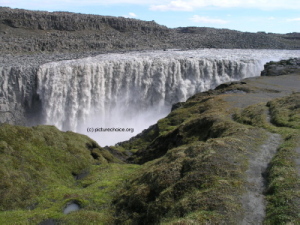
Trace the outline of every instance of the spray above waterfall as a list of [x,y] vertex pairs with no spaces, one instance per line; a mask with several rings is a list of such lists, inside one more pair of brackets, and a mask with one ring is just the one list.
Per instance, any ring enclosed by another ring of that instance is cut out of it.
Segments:
[[[293,57],[296,51],[274,50],[213,50],[206,49],[190,51],[172,51],[140,52],[121,54],[109,54],[88,58],[48,63],[40,66],[38,73],[38,91],[42,104],[42,115],[44,124],[52,124],[63,130],[70,130],[89,135],[101,145],[108,145],[123,141],[140,132],[166,115],[170,110],[172,104],[180,101],[184,101],[195,93],[205,91],[225,82],[238,80],[248,77],[259,76],[265,62],[285,58]],[[111,128],[133,128],[135,133],[125,132],[121,133],[113,132],[87,133],[87,129],[96,127]]]

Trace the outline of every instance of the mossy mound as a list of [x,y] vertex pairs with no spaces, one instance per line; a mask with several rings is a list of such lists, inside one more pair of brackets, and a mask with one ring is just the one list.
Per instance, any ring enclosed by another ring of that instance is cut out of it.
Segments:
[[[248,182],[246,172],[249,167],[250,158],[255,157],[258,151],[265,151],[261,146],[266,142],[270,132],[279,134],[283,140],[269,166],[263,175],[266,183],[265,193],[260,193],[267,202],[265,224],[282,224],[299,222],[299,174],[295,160],[300,157],[295,150],[299,145],[299,92],[286,97],[268,101],[270,95],[275,96],[282,91],[274,91],[272,86],[257,86],[243,82],[234,82],[222,85],[215,90],[195,95],[186,102],[175,105],[171,113],[165,118],[136,137],[126,142],[119,144],[119,148],[135,152],[128,160],[142,165],[141,169],[133,177],[126,186],[121,189],[114,202],[117,216],[116,224],[240,224],[247,213],[242,202],[242,197],[245,192],[250,189],[252,184]],[[254,104],[240,104],[242,95],[245,100],[254,96],[251,100]]]
[[[248,159],[259,147],[266,137],[266,133],[263,129],[247,126],[232,120],[230,107],[217,92],[210,96],[213,92],[198,94],[173,111],[165,118],[159,121],[156,126],[150,128],[139,137],[120,145],[125,148],[140,149],[129,159],[135,162],[143,164],[142,168],[128,184],[120,191],[118,196],[115,200],[117,219],[116,224],[157,224],[161,223],[172,224],[236,224],[242,220],[244,212],[241,199],[247,185],[244,174],[248,167]],[[151,142],[149,133],[156,133]]]
[[[8,125],[2,125],[0,128],[0,180],[0,224],[37,224],[50,218],[55,219],[64,224],[78,224],[77,221],[83,221],[79,224],[105,224],[113,218],[110,215],[110,203],[115,189],[130,172],[135,170],[137,166],[131,165],[125,165],[106,150],[100,147],[97,143],[86,136],[70,132],[62,132],[52,126],[23,127]],[[82,209],[72,215],[63,215],[63,208],[71,201],[76,201]]]

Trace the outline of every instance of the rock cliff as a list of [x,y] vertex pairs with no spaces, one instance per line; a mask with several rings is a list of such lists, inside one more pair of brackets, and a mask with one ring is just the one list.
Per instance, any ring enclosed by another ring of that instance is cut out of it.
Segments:
[[119,17],[80,14],[65,12],[54,12],[32,11],[0,7],[0,45],[1,53],[64,52],[96,52],[119,51],[150,49],[181,48],[235,48],[296,49],[300,49],[300,41],[298,33],[283,34],[277,34],[260,32],[256,33],[242,32],[232,30],[197,27],[191,27],[171,29],[160,25],[153,21],[144,21]]
[[278,62],[274,62],[272,61],[264,65],[264,69],[261,73],[262,76],[276,76],[285,74],[298,73],[300,72],[300,58],[293,58],[286,60],[282,60]]

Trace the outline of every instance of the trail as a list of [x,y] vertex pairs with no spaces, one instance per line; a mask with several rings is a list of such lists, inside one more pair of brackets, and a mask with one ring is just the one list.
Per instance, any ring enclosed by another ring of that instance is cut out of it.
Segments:
[[[248,185],[247,186],[247,191],[243,198],[243,203],[245,211],[245,216],[242,222],[243,225],[255,224],[256,225],[263,224],[264,219],[266,214],[266,204],[264,192],[266,188],[267,184],[266,177],[266,171],[269,164],[272,159],[276,153],[279,146],[282,141],[281,135],[274,133],[268,133],[268,137],[264,143],[260,146],[259,150],[250,156],[249,163],[249,168],[246,172]],[[267,123],[271,123],[271,118],[270,113],[268,108],[265,114]]]
[[260,146],[259,151],[255,152],[250,158],[249,163],[249,168],[246,172],[248,185],[246,194],[244,194],[243,199],[243,204],[245,211],[245,216],[242,222],[243,225],[253,224],[257,225],[262,224],[265,217],[265,201],[263,192],[264,192],[266,185],[266,181],[264,175],[270,161],[275,154],[278,147],[281,141],[281,136],[278,134],[268,133],[269,136],[263,145]]

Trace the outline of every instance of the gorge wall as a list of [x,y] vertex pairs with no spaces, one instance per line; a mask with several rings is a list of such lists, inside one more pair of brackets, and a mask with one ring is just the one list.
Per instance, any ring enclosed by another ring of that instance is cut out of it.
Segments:
[[64,12],[53,12],[33,11],[0,7],[0,45],[1,53],[15,53],[22,54],[26,53],[57,52],[71,53],[88,52],[92,53],[135,50],[148,50],[172,48],[190,49],[201,48],[217,48],[268,49],[300,49],[300,44],[299,33],[279,34],[259,32],[255,33],[246,32],[242,32],[226,29],[218,29],[203,27],[183,27],[172,29],[166,27],[158,24],[154,21],[144,21],[120,17],[79,14]]

